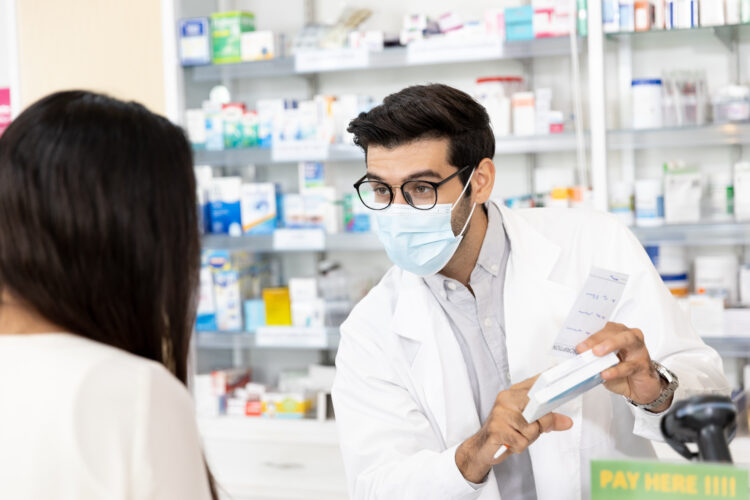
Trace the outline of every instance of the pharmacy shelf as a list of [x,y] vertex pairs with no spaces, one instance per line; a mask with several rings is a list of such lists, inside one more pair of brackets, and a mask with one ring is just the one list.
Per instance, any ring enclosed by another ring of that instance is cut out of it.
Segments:
[[[283,253],[310,252],[310,248],[288,248],[281,250],[275,249],[273,235],[247,235],[236,237],[225,235],[203,235],[203,247],[211,249],[244,250],[259,253]],[[329,234],[325,236],[325,248],[321,251],[379,251],[383,248],[376,234],[369,232],[361,233],[347,233]]]
[[237,167],[253,164],[264,164],[295,163],[299,161],[360,162],[364,161],[364,154],[358,146],[338,144],[330,146],[324,154],[310,154],[303,157],[279,160],[275,159],[270,148],[250,148],[215,151],[198,150],[194,151],[194,161],[196,165],[203,165]]
[[689,127],[638,130],[613,130],[608,132],[607,136],[608,148],[614,150],[664,148],[679,148],[735,145],[750,144],[750,123],[728,123]]
[[[449,53],[443,58],[421,61],[410,60],[407,47],[387,48],[378,52],[370,52],[366,66],[356,64],[350,65],[345,62],[318,71],[296,71],[294,57],[287,57],[264,61],[248,62],[218,65],[210,65],[185,68],[188,77],[195,81],[223,81],[233,79],[254,79],[272,77],[314,74],[329,72],[357,71],[407,67],[489,61],[504,59],[526,59],[570,54],[570,41],[568,37],[558,37],[516,42],[506,42],[499,53],[492,56],[483,51],[473,57],[464,50],[460,56]],[[579,39],[579,48],[584,46],[583,39]]]
[[697,246],[732,245],[750,245],[750,223],[721,222],[707,223],[692,224],[667,224],[655,227],[631,227],[631,229],[644,246],[666,244]]
[[605,35],[610,39],[629,38],[639,38],[665,36],[677,36],[686,35],[687,40],[691,34],[700,33],[712,33],[719,37],[733,37],[741,31],[749,28],[750,24],[735,24],[733,25],[709,26],[682,29],[662,30],[637,31],[610,33]]
[[[750,123],[744,122],[687,127],[637,130],[612,130],[608,132],[607,141],[610,150],[623,150],[634,149],[702,147],[750,144]],[[249,165],[280,164],[291,164],[301,161],[355,162],[364,162],[363,152],[357,146],[338,144],[329,147],[325,152],[292,158],[275,159],[270,148],[250,148],[219,151],[198,150],[194,152],[195,165],[238,167]],[[574,133],[563,133],[533,136],[512,136],[496,138],[496,155],[531,154],[542,153],[571,152],[576,150],[576,138]],[[589,137],[586,133],[585,146],[589,146]]]
[[733,358],[750,358],[750,337],[703,337],[704,342],[718,352],[722,357]]
[[[200,349],[258,349],[333,350],[337,349],[340,338],[339,328],[330,328],[320,329],[293,327],[264,327],[265,332],[272,334],[266,336],[264,341],[259,342],[258,335],[254,332],[211,332],[201,331],[195,332],[195,346]],[[277,337],[276,342],[271,337]]]
[[[360,163],[364,161],[364,154],[358,146],[338,144],[330,146],[325,154],[309,154],[295,158],[275,159],[270,148],[251,148],[216,151],[194,150],[194,160],[196,165],[239,167],[252,164],[256,165],[294,163],[301,161],[354,162]],[[535,136],[513,136],[496,138],[496,155],[502,155],[565,152],[576,150],[576,138],[574,133],[560,133]],[[588,136],[585,143],[588,144]]]

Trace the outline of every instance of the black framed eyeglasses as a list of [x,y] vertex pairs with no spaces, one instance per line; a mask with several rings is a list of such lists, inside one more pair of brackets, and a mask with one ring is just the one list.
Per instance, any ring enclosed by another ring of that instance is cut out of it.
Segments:
[[359,198],[366,207],[373,210],[384,210],[392,204],[395,197],[393,190],[399,187],[404,198],[409,205],[419,210],[429,210],[437,205],[438,197],[438,188],[471,167],[465,166],[439,182],[434,182],[422,180],[412,180],[405,182],[400,186],[391,186],[381,181],[367,180],[367,174],[359,179],[353,186],[357,191]]

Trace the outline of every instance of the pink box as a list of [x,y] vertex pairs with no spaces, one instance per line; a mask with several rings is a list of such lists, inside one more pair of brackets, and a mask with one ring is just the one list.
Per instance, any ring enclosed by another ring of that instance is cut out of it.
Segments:
[[11,120],[10,95],[10,88],[0,88],[0,136],[8,126]]

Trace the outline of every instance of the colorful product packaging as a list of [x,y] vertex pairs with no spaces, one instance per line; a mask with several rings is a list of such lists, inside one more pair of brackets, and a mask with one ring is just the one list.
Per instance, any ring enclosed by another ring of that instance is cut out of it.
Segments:
[[369,232],[373,229],[371,219],[371,211],[366,208],[355,194],[346,194],[343,198],[343,220],[345,232]]
[[213,290],[215,305],[216,329],[220,331],[241,331],[243,327],[243,304],[246,299],[252,296],[252,281],[251,276],[253,264],[253,259],[250,253],[243,251],[213,250],[205,250],[204,255],[205,262],[210,270],[213,283]]
[[201,267],[199,277],[200,281],[199,288],[199,296],[195,329],[197,331],[216,331],[218,328],[216,320],[216,306],[214,298],[213,282],[213,278],[210,267],[208,265],[208,252],[203,251],[201,258]]
[[179,53],[182,66],[189,66],[209,64],[211,60],[210,27],[209,20],[207,17],[180,19],[179,26]]
[[255,31],[255,22],[254,15],[248,12],[235,11],[231,12],[217,13],[211,15],[211,25],[212,59],[214,63],[233,63],[242,61],[241,39],[244,33]]
[[254,31],[246,32],[241,34],[241,57],[243,61],[252,61],[267,60],[275,58],[275,37],[272,31],[263,30],[265,31]]
[[241,201],[242,181],[240,177],[222,177],[213,179],[211,183],[211,188],[209,192],[209,212],[211,224],[211,232],[215,234],[228,234],[234,236],[239,236],[242,234]]
[[534,10],[532,6],[528,5],[523,7],[509,8],[505,9],[505,23],[506,41],[517,41],[530,40],[534,38],[534,30],[533,26]]
[[241,103],[230,103],[222,105],[223,136],[224,149],[234,149],[242,146],[243,138],[243,116],[245,112],[245,105]]
[[249,110],[244,112],[242,119],[242,140],[241,147],[246,148],[256,147],[259,145],[258,128],[259,121],[257,112],[253,110]]
[[266,318],[266,324],[270,326],[292,326],[291,309],[291,303],[288,287],[280,287],[278,288],[267,288],[263,290],[263,299],[265,304]]
[[272,234],[276,228],[277,218],[277,193],[279,189],[277,185],[272,183],[252,183],[242,185],[241,201],[242,223],[243,232],[246,234]]
[[297,419],[304,418],[312,406],[312,401],[302,393],[267,393],[262,396],[262,405],[263,417],[270,418],[292,418]]

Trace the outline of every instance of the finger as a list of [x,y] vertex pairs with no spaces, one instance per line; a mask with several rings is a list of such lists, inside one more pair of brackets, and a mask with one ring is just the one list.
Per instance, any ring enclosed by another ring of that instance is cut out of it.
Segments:
[[623,361],[617,365],[606,370],[601,373],[602,378],[606,381],[611,381],[626,378],[648,367],[642,363],[634,361]]
[[523,428],[519,429],[524,436],[532,443],[543,433],[543,429],[541,423],[537,420],[523,426]]
[[631,329],[622,331],[593,347],[594,354],[598,356],[603,356],[616,351],[622,351],[625,355],[638,352],[645,348],[642,332],[636,329]]
[[530,440],[525,437],[522,433],[516,430],[512,430],[514,431],[508,433],[505,438],[505,443],[511,453],[522,453],[530,444]]
[[528,391],[531,388],[541,374],[536,375],[516,384],[510,387],[513,389],[524,390]]
[[627,328],[625,326],[617,323],[608,322],[603,329],[591,335],[585,340],[577,345],[576,349],[578,353],[582,353],[600,343],[616,335],[620,331]]
[[570,429],[574,423],[571,418],[562,414],[556,413],[549,413],[540,418],[538,421],[541,425],[542,432],[545,433],[553,431],[562,431]]

